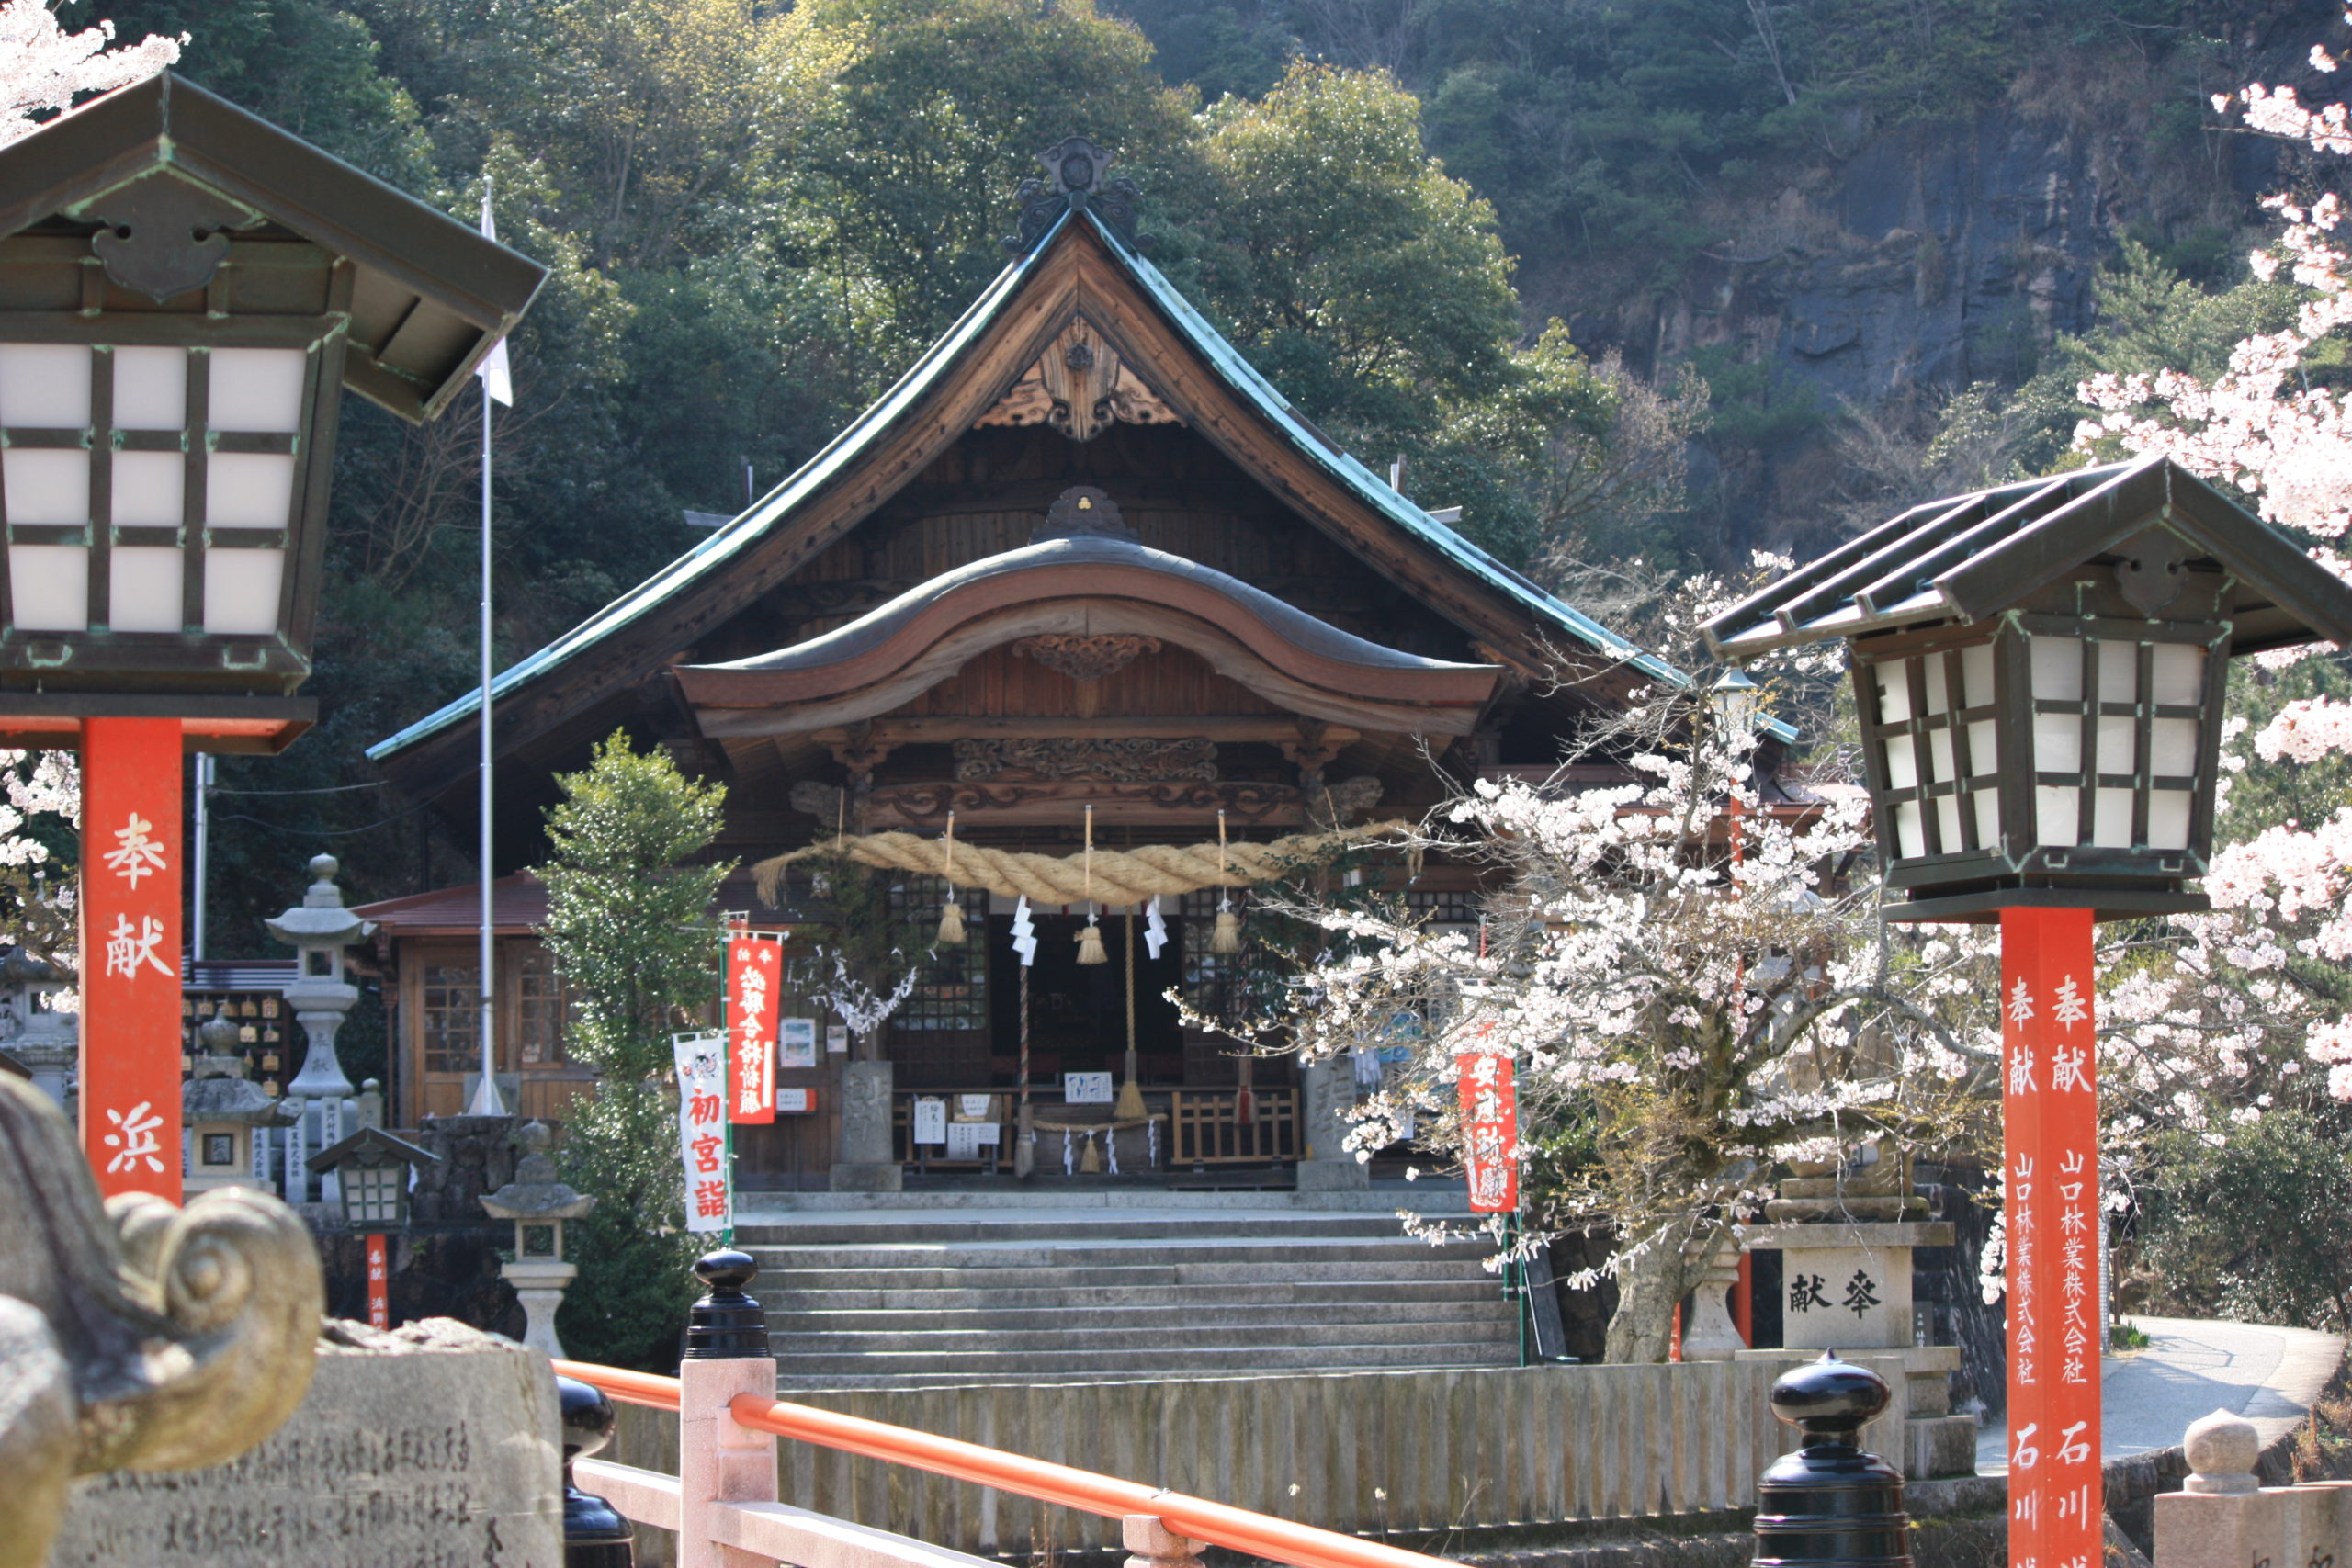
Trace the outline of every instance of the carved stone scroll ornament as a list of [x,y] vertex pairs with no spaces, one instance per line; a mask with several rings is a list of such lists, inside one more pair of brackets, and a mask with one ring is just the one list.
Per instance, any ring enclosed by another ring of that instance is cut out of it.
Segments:
[[954,743],[955,776],[958,782],[1014,781],[1095,778],[1121,782],[1214,781],[1218,777],[1216,744],[1204,738],[1168,739],[1132,738],[980,739],[962,739]]
[[1013,641],[1012,650],[1015,656],[1030,659],[1075,681],[1099,680],[1114,673],[1144,654],[1159,652],[1162,646],[1159,639],[1148,636],[1125,634],[1041,634]]
[[311,1382],[324,1303],[320,1260],[307,1230],[289,1208],[264,1193],[239,1188],[208,1192],[182,1210],[151,1195],[125,1194],[102,1205],[87,1165],[62,1112],[27,1084],[0,1076],[0,1568],[40,1568],[62,1517],[72,1477],[121,1470],[181,1470],[216,1464],[243,1454],[276,1430],[301,1402]]

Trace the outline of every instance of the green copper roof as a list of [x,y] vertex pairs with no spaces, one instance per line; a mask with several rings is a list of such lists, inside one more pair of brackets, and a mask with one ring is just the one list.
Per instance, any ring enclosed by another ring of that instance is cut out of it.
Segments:
[[[886,393],[777,489],[650,578],[538,651],[509,667],[492,681],[492,694],[502,698],[593,646],[695,581],[722,570],[854,462],[915,405],[1016,295],[1068,223],[1085,220],[1177,330],[1234,392],[1249,401],[1298,449],[1338,479],[1363,502],[1488,588],[1579,643],[1654,678],[1685,685],[1689,678],[1670,664],[1610,631],[1432,517],[1314,428],[1153,265],[1091,212],[1068,212],[986,289],[946,333]],[[463,720],[481,706],[478,687],[368,749],[368,757],[379,761]]]

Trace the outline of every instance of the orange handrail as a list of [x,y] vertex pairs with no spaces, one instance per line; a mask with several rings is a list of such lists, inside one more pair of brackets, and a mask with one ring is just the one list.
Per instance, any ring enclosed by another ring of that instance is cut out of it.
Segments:
[[[1397,1548],[1102,1474],[872,1420],[745,1393],[729,1401],[731,1416],[744,1427],[967,1481],[1111,1518],[1135,1514],[1156,1515],[1174,1533],[1301,1568],[1430,1568],[1434,1559]],[[677,1380],[559,1359],[557,1371],[593,1384],[626,1402],[675,1411],[681,1403]]]

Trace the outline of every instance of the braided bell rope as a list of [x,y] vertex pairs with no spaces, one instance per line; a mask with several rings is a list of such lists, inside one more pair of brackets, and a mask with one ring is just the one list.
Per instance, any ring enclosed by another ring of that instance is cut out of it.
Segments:
[[[1246,886],[1276,880],[1366,839],[1407,830],[1409,825],[1399,819],[1337,830],[1283,837],[1268,842],[1234,842],[1221,852],[1218,844],[1136,846],[1118,851],[1094,850],[1091,897],[1101,904],[1125,906],[1222,885]],[[956,883],[1046,906],[1086,902],[1089,884],[1082,856],[1063,857],[977,846],[967,840],[954,855]],[[842,855],[868,867],[944,876],[946,852],[941,840],[893,831],[827,840],[760,863],[753,868],[761,898],[775,907],[786,869],[802,860]]]

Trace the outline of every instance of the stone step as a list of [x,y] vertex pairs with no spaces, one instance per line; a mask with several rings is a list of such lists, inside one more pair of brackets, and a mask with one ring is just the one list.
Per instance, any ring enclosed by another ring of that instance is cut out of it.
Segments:
[[1487,1315],[1433,1324],[1393,1323],[1335,1325],[1192,1325],[1174,1337],[1163,1327],[1034,1326],[1024,1329],[908,1328],[899,1332],[778,1332],[771,1325],[771,1347],[778,1359],[844,1355],[1050,1352],[1075,1355],[1111,1351],[1133,1352],[1155,1366],[1163,1357],[1219,1349],[1317,1349],[1349,1359],[1359,1349],[1391,1347],[1408,1353],[1432,1339],[1457,1344],[1517,1344],[1516,1325],[1510,1317]]
[[[1402,1239],[1399,1222],[1393,1213],[1201,1215],[1176,1215],[1149,1212],[1130,1215],[1102,1210],[1103,1218],[892,1214],[888,1224],[815,1215],[784,1222],[745,1219],[737,1228],[737,1245],[756,1253],[763,1247],[989,1241],[1057,1243],[1078,1240],[1128,1240],[1165,1244],[1188,1239],[1216,1241],[1249,1239],[1323,1238]],[[1469,1214],[1430,1215],[1463,1228],[1472,1224]]]
[[845,1269],[793,1268],[762,1272],[753,1288],[767,1292],[848,1287],[876,1289],[987,1288],[993,1274],[1010,1286],[1246,1285],[1287,1281],[1305,1283],[1371,1283],[1406,1280],[1442,1282],[1487,1278],[1475,1264],[1432,1259],[1417,1255],[1408,1261],[1305,1261],[1273,1258],[1256,1262],[1181,1262],[1057,1268],[1053,1269],[998,1270],[937,1266]]
[[1274,1263],[1291,1259],[1380,1261],[1419,1259],[1476,1264],[1496,1250],[1482,1242],[1430,1243],[1411,1238],[1302,1237],[1237,1240],[1213,1237],[1125,1241],[1070,1239],[1050,1242],[968,1241],[949,1243],[803,1247],[746,1247],[763,1269],[931,1267],[985,1269],[1057,1268],[1097,1264],[1114,1266],[1147,1261]]
[[1441,1302],[1399,1303],[1339,1299],[1317,1303],[1237,1303],[1223,1296],[1182,1303],[1051,1303],[1021,1304],[979,1303],[923,1309],[765,1303],[771,1332],[898,1332],[918,1324],[926,1328],[987,1330],[1037,1327],[1066,1320],[1075,1326],[1156,1326],[1171,1337],[1195,1325],[1320,1325],[1429,1324],[1491,1313],[1508,1314],[1510,1303],[1494,1292]]
[[1285,1310],[1327,1304],[1392,1304],[1410,1307],[1495,1299],[1499,1288],[1492,1280],[1468,1279],[1458,1281],[1377,1281],[1199,1285],[1057,1285],[1044,1281],[1017,1286],[919,1289],[864,1289],[848,1286],[785,1291],[755,1284],[752,1292],[773,1314],[796,1311],[939,1312],[967,1309],[1181,1307],[1194,1311],[1217,1304],[1273,1307]]
[[1500,1366],[1516,1364],[1516,1346],[1475,1342],[1433,1342],[1420,1345],[1361,1347],[1176,1348],[1152,1351],[1050,1351],[879,1352],[869,1355],[814,1355],[791,1358],[779,1366],[779,1381],[843,1376],[881,1376],[903,1386],[969,1377],[1028,1379],[1036,1374],[1112,1377],[1176,1373],[1241,1376],[1292,1371]]

